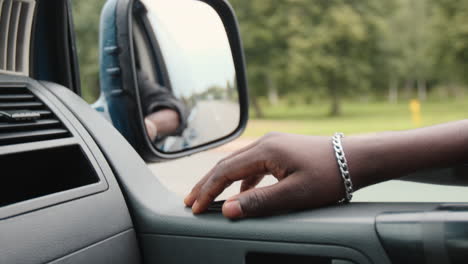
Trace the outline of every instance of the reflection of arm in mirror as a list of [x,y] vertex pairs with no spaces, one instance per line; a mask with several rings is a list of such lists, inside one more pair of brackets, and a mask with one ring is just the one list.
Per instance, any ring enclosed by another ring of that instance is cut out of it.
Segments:
[[142,101],[143,113],[145,116],[145,122],[148,134],[153,141],[159,138],[174,135],[181,135],[187,124],[187,112],[184,103],[174,97],[170,90],[161,86],[154,82],[151,82],[144,72],[138,71],[138,79]]

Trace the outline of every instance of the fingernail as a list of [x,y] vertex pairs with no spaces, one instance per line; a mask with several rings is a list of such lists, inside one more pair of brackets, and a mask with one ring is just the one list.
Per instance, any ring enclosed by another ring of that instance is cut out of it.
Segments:
[[184,204],[189,207],[190,207],[189,200],[190,197],[188,196],[187,195],[184,199]]
[[196,214],[197,212],[198,214],[198,201],[195,201],[193,205],[192,206],[192,212]]
[[234,219],[243,217],[243,214],[241,206],[239,201],[237,200],[233,200],[235,201],[227,201],[223,206],[223,214],[228,218]]
[[187,206],[191,206],[192,205],[194,201],[192,201],[192,195],[190,194],[188,195],[184,198],[184,202]]

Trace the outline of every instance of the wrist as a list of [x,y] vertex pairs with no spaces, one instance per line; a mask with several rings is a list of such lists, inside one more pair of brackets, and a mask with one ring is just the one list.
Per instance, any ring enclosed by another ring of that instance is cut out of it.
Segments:
[[379,141],[378,137],[371,135],[373,136],[348,136],[342,139],[343,148],[347,159],[349,170],[355,191],[370,185],[387,180],[381,172],[382,170],[382,163],[380,158],[381,154],[378,150],[379,148]]
[[338,167],[343,181],[345,192],[345,196],[340,202],[346,203],[350,202],[353,196],[354,189],[349,170],[349,166],[347,162],[346,156],[344,152],[342,142],[342,138],[344,137],[343,133],[336,133],[332,138],[332,143]]

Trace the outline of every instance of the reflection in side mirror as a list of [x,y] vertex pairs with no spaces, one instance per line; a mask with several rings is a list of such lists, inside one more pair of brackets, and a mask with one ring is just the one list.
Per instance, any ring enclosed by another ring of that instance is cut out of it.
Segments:
[[105,3],[101,16],[100,47],[100,81],[101,97],[93,106],[108,118],[114,126],[146,161],[156,161],[179,158],[222,145],[236,138],[244,131],[248,118],[248,101],[244,57],[235,14],[226,0],[112,0]]
[[202,1],[190,0],[144,0],[139,12],[135,14],[136,26],[134,35],[137,78],[139,89],[141,110],[145,119],[146,133],[156,150],[163,153],[176,153],[196,148],[216,141],[234,134],[241,124],[241,110],[237,74],[230,43],[223,21],[213,7]]

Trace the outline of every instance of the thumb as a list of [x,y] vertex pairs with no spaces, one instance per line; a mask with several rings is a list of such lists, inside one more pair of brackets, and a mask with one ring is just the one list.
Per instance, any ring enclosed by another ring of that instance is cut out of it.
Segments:
[[286,179],[270,186],[253,189],[243,192],[227,200],[224,204],[222,210],[225,217],[232,219],[236,219],[254,216],[268,215],[284,211],[298,208],[304,201],[306,197],[298,197],[294,192],[294,185],[286,177]]
[[153,141],[156,139],[157,135],[157,128],[155,124],[148,118],[145,118],[145,124],[147,132],[148,135],[152,142]]

